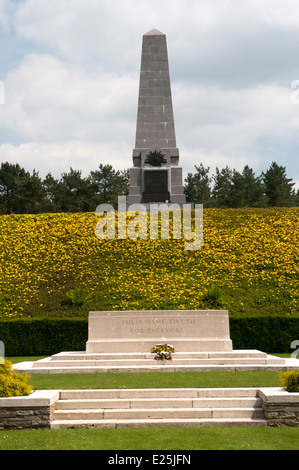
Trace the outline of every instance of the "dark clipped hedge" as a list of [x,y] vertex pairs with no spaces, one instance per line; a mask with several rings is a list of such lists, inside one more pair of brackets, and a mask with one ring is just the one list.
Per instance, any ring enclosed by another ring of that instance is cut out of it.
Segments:
[[[0,320],[0,340],[4,342],[6,356],[45,356],[65,351],[85,351],[88,337],[88,319],[32,319]],[[233,349],[256,349],[270,353],[292,353],[291,343],[299,338],[299,318],[273,317],[258,317],[230,318],[230,334],[233,344]]]
[[294,351],[291,348],[291,343],[296,340],[299,340],[299,317],[288,318],[284,317],[262,316],[259,317],[230,318],[230,331],[234,349],[257,349],[269,353],[290,353]]
[[17,319],[15,320],[0,320],[0,340],[4,342],[5,350],[5,356],[39,356],[50,355],[64,351],[85,351],[88,334],[88,319]]

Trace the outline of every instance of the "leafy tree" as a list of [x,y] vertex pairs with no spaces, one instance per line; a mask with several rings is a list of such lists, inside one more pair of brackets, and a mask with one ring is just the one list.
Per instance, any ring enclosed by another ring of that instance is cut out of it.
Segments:
[[213,177],[214,181],[214,186],[212,192],[212,196],[215,206],[220,208],[231,207],[231,194],[233,171],[227,166],[220,171],[216,166],[216,173]]
[[63,206],[64,190],[64,186],[62,182],[63,181],[59,181],[52,176],[51,173],[48,173],[43,181],[43,185],[45,189],[46,196],[46,200],[49,206],[49,212],[61,212]]
[[16,177],[15,184],[15,212],[22,213],[37,213],[42,212],[45,208],[45,191],[38,173],[34,169],[32,175],[26,171],[24,175]]
[[245,203],[246,193],[244,183],[243,175],[234,169],[232,174],[231,181],[231,186],[229,190],[230,196],[229,194],[230,206],[236,208],[237,208],[245,206],[247,204]]
[[245,165],[242,174],[244,187],[245,191],[244,204],[245,206],[254,207],[260,207],[265,205],[264,187],[261,176],[256,177],[253,170],[247,165]]
[[1,213],[5,213],[8,214],[12,212],[15,212],[16,208],[15,200],[16,198],[16,187],[15,183],[17,178],[24,176],[25,170],[18,165],[20,164],[11,164],[6,162],[1,164],[0,173],[0,201]]
[[0,207],[1,213],[37,213],[44,210],[45,196],[45,192],[40,178],[37,172],[33,170],[32,176],[17,164],[11,164],[7,162],[1,164],[0,173]]
[[128,169],[124,170],[121,170],[120,173],[120,183],[121,195],[127,195],[129,194],[130,176],[130,170]]
[[231,207],[235,208],[248,206],[251,207],[263,206],[265,203],[263,195],[263,185],[260,177],[255,177],[253,170],[246,165],[241,173],[240,173],[234,169],[232,176],[232,185],[230,191],[230,201]]
[[295,183],[293,182],[291,178],[287,178],[286,173],[286,168],[282,166],[279,166],[276,162],[272,162],[271,166],[267,171],[262,173],[263,181],[265,188],[265,194],[267,198],[269,206],[291,206],[294,200],[295,194],[293,187]]
[[99,169],[90,173],[91,181],[94,191],[94,197],[95,205],[94,210],[97,205],[104,203],[113,204],[116,208],[118,201],[118,196],[122,195],[126,195],[128,193],[129,173],[128,171],[121,172],[113,169],[112,165],[108,164],[104,165],[100,163]]
[[205,206],[209,205],[211,195],[211,191],[210,184],[212,180],[209,176],[209,172],[210,168],[206,168],[205,169],[201,162],[199,167],[195,165],[196,174],[188,173],[185,182],[185,186],[184,188],[187,202],[191,202],[195,203],[204,204]]
[[76,212],[87,212],[91,210],[92,187],[90,177],[82,178],[81,171],[70,168],[70,173],[62,173],[62,177],[58,189],[62,189],[61,208],[63,211]]

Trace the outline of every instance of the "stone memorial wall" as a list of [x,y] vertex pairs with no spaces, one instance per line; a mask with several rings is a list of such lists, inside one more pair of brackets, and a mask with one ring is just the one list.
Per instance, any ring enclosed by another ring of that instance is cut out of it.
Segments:
[[91,353],[114,352],[149,352],[154,345],[161,343],[172,343],[177,352],[204,351],[232,351],[232,343],[230,339],[228,311],[218,310],[212,311],[186,310],[182,311],[178,310],[148,311],[129,311],[89,312],[89,331],[86,352]]

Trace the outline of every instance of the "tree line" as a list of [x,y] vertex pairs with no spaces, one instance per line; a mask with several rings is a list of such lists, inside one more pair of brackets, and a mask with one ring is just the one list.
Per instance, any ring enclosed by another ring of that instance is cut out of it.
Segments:
[[109,164],[103,165],[101,163],[97,170],[93,171],[86,177],[82,177],[82,172],[71,168],[68,173],[62,173],[60,179],[55,178],[49,172],[44,179],[40,178],[39,173],[33,170],[32,175],[18,164],[11,164],[7,162],[1,164],[0,173],[0,214],[21,213],[62,212],[93,212],[99,204],[106,203],[116,205],[118,195],[127,195],[129,184],[129,170],[117,171]]
[[[117,171],[109,164],[100,164],[97,170],[90,172],[88,176],[83,177],[82,172],[71,168],[68,173],[62,173],[59,179],[55,178],[49,172],[43,180],[35,170],[31,173],[27,171],[18,164],[12,164],[7,162],[0,165],[0,214],[22,213],[59,212],[93,212],[99,204],[106,203],[112,204],[116,209],[119,195],[128,195],[129,187],[129,170]],[[273,162],[268,170],[257,177],[249,166],[245,166],[241,173],[228,167],[216,171],[215,175],[210,175],[210,169],[201,165],[195,167],[195,172],[187,174],[184,186],[187,202],[201,203],[206,207],[226,208],[284,206],[299,206],[299,190],[295,191],[293,180],[287,177],[285,168]]]
[[220,170],[217,166],[215,174],[210,176],[209,171],[209,167],[205,167],[201,164],[195,167],[195,173],[188,173],[185,182],[185,192],[187,201],[203,204],[205,207],[228,208],[255,207],[284,207],[299,206],[299,191],[294,189],[295,184],[292,179],[287,177],[286,168],[273,161],[269,169],[257,177],[252,168],[246,165],[241,173],[227,166]]

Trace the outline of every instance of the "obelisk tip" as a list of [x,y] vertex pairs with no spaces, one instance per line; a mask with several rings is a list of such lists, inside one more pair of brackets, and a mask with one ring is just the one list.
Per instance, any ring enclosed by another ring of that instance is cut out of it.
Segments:
[[155,36],[161,35],[165,36],[165,34],[154,28],[154,29],[151,30],[145,34],[143,35],[148,36],[150,35]]

